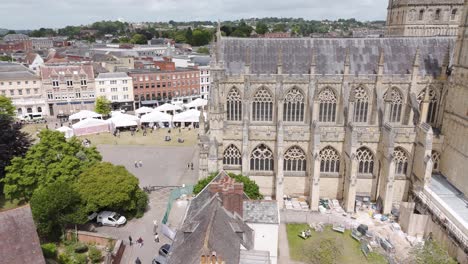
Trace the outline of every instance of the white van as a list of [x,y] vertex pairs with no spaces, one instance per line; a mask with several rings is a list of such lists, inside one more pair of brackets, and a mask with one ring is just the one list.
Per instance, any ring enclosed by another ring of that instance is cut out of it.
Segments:
[[30,113],[25,115],[21,117],[20,116],[20,120],[22,120],[28,122],[41,123],[45,122],[45,121],[44,117],[42,113]]
[[124,225],[126,222],[126,217],[122,216],[115,212],[107,211],[103,211],[99,213],[98,214],[94,213],[87,218],[90,220],[94,219],[94,217],[96,217],[96,221],[98,226],[106,225],[111,226],[115,226],[113,227]]

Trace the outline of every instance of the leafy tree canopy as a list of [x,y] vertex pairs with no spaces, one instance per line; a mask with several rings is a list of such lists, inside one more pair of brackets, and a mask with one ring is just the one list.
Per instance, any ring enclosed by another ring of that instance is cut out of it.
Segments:
[[78,139],[74,138],[67,141],[62,133],[57,131],[43,130],[39,133],[40,141],[29,149],[24,157],[16,157],[12,159],[10,166],[6,167],[6,175],[3,181],[5,185],[3,190],[7,199],[18,199],[21,201],[29,201],[35,189],[39,187],[48,185],[57,181],[70,182],[77,178],[85,169],[99,162],[102,158],[98,151],[94,147],[88,148],[84,147]]
[[111,110],[111,103],[105,96],[101,96],[96,99],[95,111],[98,113],[106,116],[110,114]]
[[139,34],[134,34],[131,39],[131,43],[135,44],[139,44],[142,45],[147,44],[147,39],[145,35]]
[[213,34],[206,30],[197,29],[193,31],[193,34],[192,41],[190,44],[194,46],[202,46],[206,45],[210,42]]
[[268,26],[264,23],[259,21],[258,23],[257,21],[255,32],[256,30],[257,34],[262,34],[262,35],[268,32],[269,30]]
[[209,54],[210,52],[208,47],[201,47],[197,49],[197,52],[203,54]]
[[12,117],[14,117],[15,113],[15,108],[12,103],[12,100],[6,96],[0,95],[0,115],[6,115]]
[[272,31],[275,32],[286,32],[287,28],[285,24],[281,23],[279,24],[275,24]]
[[114,210],[120,212],[131,212],[138,216],[143,214],[146,208],[148,199],[146,194],[138,187],[139,181],[136,177],[126,170],[125,166],[116,166],[104,161],[88,168],[79,177],[75,184],[75,190],[79,193],[86,212],[92,212],[104,209]]

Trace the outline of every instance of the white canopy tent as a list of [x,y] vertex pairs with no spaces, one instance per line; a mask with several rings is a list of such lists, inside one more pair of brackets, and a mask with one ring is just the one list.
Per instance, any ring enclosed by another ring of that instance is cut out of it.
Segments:
[[180,106],[167,103],[164,104],[155,108],[154,110],[157,111],[161,112],[174,111],[182,110],[182,108]]
[[91,118],[87,118],[85,119],[80,121],[72,126],[74,134],[77,136],[92,134],[94,134],[104,132],[109,132],[110,130],[109,126],[109,122],[104,120]]
[[130,115],[124,114],[117,114],[108,120],[108,121],[112,123],[113,127],[117,128],[120,127],[127,127],[136,126],[139,124],[140,120],[138,117]]
[[140,108],[136,110],[135,109],[135,113],[139,115],[150,113],[155,109],[148,107],[144,106]]
[[157,111],[153,111],[152,113],[146,114],[141,117],[141,122],[147,123],[166,122],[171,122],[172,120],[172,116],[168,114]]
[[58,131],[64,133],[66,139],[70,138],[74,136],[73,128],[72,130],[71,128],[66,126],[62,126],[62,127],[55,129]]
[[[194,123],[195,122],[199,122],[200,115],[200,111],[199,111],[195,109],[191,109],[184,112],[179,113],[173,116],[173,122],[190,122]],[[204,113],[204,117],[206,121],[206,113]]]
[[187,108],[197,108],[206,106],[208,103],[208,101],[204,99],[198,98],[193,101],[184,105]]
[[98,118],[102,119],[102,115],[92,111],[86,110],[81,110],[80,112],[73,114],[69,116],[69,121],[78,120],[83,120],[89,118]]

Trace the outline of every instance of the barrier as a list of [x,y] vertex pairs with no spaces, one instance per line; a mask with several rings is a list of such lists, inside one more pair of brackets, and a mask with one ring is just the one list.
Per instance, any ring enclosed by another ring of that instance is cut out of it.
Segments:
[[185,195],[187,196],[192,194],[193,192],[193,185],[187,185],[189,186],[175,188],[170,192],[169,199],[167,205],[166,211],[162,220],[162,224],[167,224],[167,223],[174,201],[178,199],[182,196]]

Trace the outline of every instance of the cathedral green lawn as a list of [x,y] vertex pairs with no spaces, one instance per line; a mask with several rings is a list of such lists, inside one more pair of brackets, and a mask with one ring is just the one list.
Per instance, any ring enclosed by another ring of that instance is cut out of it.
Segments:
[[331,226],[326,227],[323,232],[319,233],[312,230],[312,234],[311,238],[304,240],[298,236],[301,231],[311,229],[305,224],[287,224],[287,234],[291,260],[305,262],[302,249],[304,245],[317,243],[322,239],[327,238],[336,239],[342,242],[343,247],[341,256],[338,260],[338,263],[360,264],[365,263],[371,263],[382,264],[387,262],[383,256],[376,253],[370,253],[367,259],[360,250],[360,244],[350,236],[351,230],[346,230],[344,234],[339,233],[332,230]]

